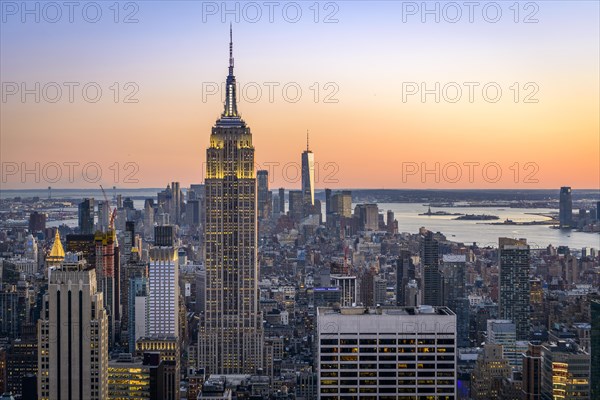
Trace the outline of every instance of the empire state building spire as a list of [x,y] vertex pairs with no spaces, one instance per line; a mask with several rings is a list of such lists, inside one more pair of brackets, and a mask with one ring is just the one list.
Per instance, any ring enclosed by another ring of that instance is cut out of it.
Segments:
[[226,96],[224,110],[222,117],[236,118],[239,117],[237,110],[236,87],[236,82],[233,70],[234,69],[233,46],[232,31],[232,27],[230,23],[230,33],[229,56],[229,73],[226,80]]

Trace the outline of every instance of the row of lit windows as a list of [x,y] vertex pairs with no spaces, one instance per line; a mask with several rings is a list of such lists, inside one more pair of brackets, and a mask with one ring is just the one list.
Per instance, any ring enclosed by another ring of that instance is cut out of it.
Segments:
[[366,363],[356,364],[354,363],[350,364],[324,363],[320,365],[321,370],[342,369],[359,369],[363,370],[372,369],[398,369],[402,370],[407,369],[454,369],[455,367],[454,363],[401,363],[397,364],[387,363]]
[[453,338],[440,338],[436,339],[432,338],[426,339],[401,339],[389,338],[375,339],[371,338],[351,339],[350,338],[346,339],[342,338],[343,339],[321,339],[321,345],[356,345],[360,343],[362,345],[404,345],[412,345],[416,344],[425,345],[433,345],[438,344],[451,345],[455,342]]

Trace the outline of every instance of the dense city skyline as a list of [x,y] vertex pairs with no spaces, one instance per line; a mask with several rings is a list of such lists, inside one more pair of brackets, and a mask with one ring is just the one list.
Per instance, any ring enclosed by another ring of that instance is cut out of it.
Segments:
[[[600,4],[568,3],[426,2],[368,3],[142,2],[2,2],[2,29],[15,35],[32,18],[32,29],[21,37],[41,59],[53,51],[31,43],[41,25],[56,24],[43,38],[60,39],[72,28],[82,35],[60,42],[67,59],[49,61],[39,76],[75,71],[107,77],[112,67],[94,62],[100,54],[141,80],[107,83],[101,100],[104,82],[83,82],[83,100],[61,102],[61,84],[2,80],[2,159],[0,205],[0,400],[259,400],[491,400],[591,400],[600,398],[600,184],[598,123],[598,104],[597,47],[586,29],[598,31],[599,21],[584,13],[600,12]],[[295,73],[298,80],[283,86],[319,91],[314,101],[249,101],[245,76],[280,77]],[[569,76],[564,54],[543,46],[527,53],[527,45],[543,37],[561,50],[571,36],[580,39],[569,47],[577,72]],[[2,57],[2,72],[24,77],[30,70]],[[451,94],[467,87],[469,98],[482,86],[482,99],[462,103]],[[588,20],[568,24],[569,34],[556,34],[561,18],[571,14]],[[262,7],[275,19],[280,6],[284,24],[260,25]],[[310,83],[310,73],[335,71],[336,81]],[[448,83],[403,80],[403,75],[449,77]],[[402,52],[393,52],[394,33],[411,32]],[[100,46],[76,52],[71,46],[85,41],[90,34]],[[197,41],[194,13],[200,11],[206,40]],[[156,97],[145,105],[140,96],[145,78]],[[564,80],[566,76],[586,88],[570,94]],[[163,32],[142,25],[155,19],[165,21]],[[33,138],[24,133],[38,125],[48,134]],[[348,22],[366,21],[364,32],[349,30]],[[223,25],[228,25],[228,63],[224,54]],[[202,79],[218,66],[215,83]],[[68,80],[69,98],[81,83]],[[302,130],[303,145],[296,147],[295,130]],[[201,59],[186,44],[199,42]],[[444,61],[458,46],[462,57]],[[510,81],[535,72],[536,80]],[[399,11],[401,24],[393,25],[392,11]],[[481,55],[506,55],[493,62]],[[463,88],[451,78],[464,76]]]
[[[200,182],[204,157],[197,154],[204,147],[203,128],[212,123],[224,93],[218,64],[206,61],[227,57],[222,38],[231,22],[238,33],[240,104],[257,134],[257,164],[265,169],[268,163],[279,163],[271,177],[275,186],[291,187],[300,181],[297,153],[304,148],[306,128],[311,131],[311,146],[317,149],[316,188],[550,188],[563,186],[599,188],[598,61],[598,2],[536,2],[537,10],[520,2],[518,23],[514,23],[515,11],[503,2],[501,18],[493,24],[493,10],[477,9],[470,24],[469,10],[463,7],[460,21],[452,23],[453,10],[438,2],[438,16],[407,8],[413,2],[352,3],[319,3],[318,23],[309,4],[302,4],[301,19],[293,24],[293,10],[274,12],[273,23],[268,22],[268,9],[262,9],[262,18],[253,24],[251,11],[238,3],[239,13],[221,15],[221,3],[176,3],[142,2],[135,8],[121,9],[115,24],[115,12],[106,5],[97,24],[85,21],[78,9],[71,24],[66,9],[57,23],[50,23],[51,10],[21,20],[21,10],[4,9],[1,38],[3,86],[1,155],[4,163],[16,163],[30,169],[36,159],[42,167],[52,162],[79,162],[75,182],[67,181],[68,168],[63,166],[63,180],[48,184],[57,187],[98,187],[80,178],[82,165],[94,161],[102,167],[104,185],[116,184],[125,187],[160,187],[176,175],[183,186]],[[41,188],[47,183],[18,175],[6,178],[4,189]],[[82,97],[81,89],[88,82],[97,82],[103,92],[99,101],[91,104]],[[500,86],[503,97],[495,104],[484,99],[480,89],[489,82]],[[155,162],[156,142],[169,139],[174,147],[163,156],[169,168]],[[40,104],[29,94],[22,103],[20,84],[32,90],[39,81]],[[54,96],[54,88],[42,89],[47,82],[59,82],[63,96],[55,104],[47,101]],[[440,103],[432,93],[421,103],[420,83],[430,90],[439,82]],[[296,84],[303,91],[298,103],[285,100],[281,88],[290,83],[289,99],[293,98]],[[463,95],[458,103],[450,103],[455,87],[442,88],[450,82],[458,82]],[[496,166],[484,177],[481,168],[488,163],[498,163],[503,176],[495,182]],[[479,82],[473,104],[468,101],[469,87],[463,82]],[[74,102],[69,102],[66,82],[78,82]],[[431,174],[422,178],[420,171],[433,168],[440,163],[439,182]],[[136,163],[135,182],[123,182],[134,167],[123,168],[127,162]],[[470,162],[480,163],[472,183],[467,177]],[[273,102],[269,102],[269,82],[275,82]],[[455,164],[461,165],[462,177],[455,182]],[[518,103],[514,102],[514,82],[519,82]],[[263,96],[254,103],[256,84],[260,87]],[[119,163],[120,177],[114,182],[114,163]],[[138,103],[125,103],[125,97],[133,93]],[[524,98],[531,93],[538,103],[527,103]],[[91,138],[99,138],[93,147],[84,145]],[[319,88],[319,100],[315,104],[316,83]],[[62,142],[78,148],[77,154]],[[419,173],[410,174],[416,163]],[[296,163],[284,172],[287,163]],[[408,173],[404,180],[398,171]]]

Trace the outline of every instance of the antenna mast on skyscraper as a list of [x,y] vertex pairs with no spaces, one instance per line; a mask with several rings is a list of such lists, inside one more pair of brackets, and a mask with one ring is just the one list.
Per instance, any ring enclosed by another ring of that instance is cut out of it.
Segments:
[[307,134],[306,132],[307,138],[307,153],[309,150],[309,131],[307,128]]

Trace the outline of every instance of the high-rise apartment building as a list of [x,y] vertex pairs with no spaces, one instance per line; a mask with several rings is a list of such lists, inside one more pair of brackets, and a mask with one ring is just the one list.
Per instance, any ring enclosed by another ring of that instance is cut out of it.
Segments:
[[499,318],[513,321],[516,326],[516,340],[528,340],[529,336],[529,279],[530,257],[530,249],[525,239],[521,239],[499,238],[499,305]]
[[161,226],[155,228],[155,246],[151,247],[149,253],[150,261],[148,267],[148,318],[146,328],[146,336],[170,336],[179,337],[179,277],[178,250],[174,245],[172,233],[168,232],[173,226]]
[[257,225],[256,204],[256,182],[254,166],[254,150],[250,129],[237,113],[236,82],[234,74],[233,44],[230,37],[229,73],[226,82],[226,99],[223,113],[212,129],[207,156],[207,167],[205,183],[206,197],[205,252],[206,283],[204,316],[200,324],[198,340],[199,356],[199,366],[205,368],[207,374],[228,374],[255,373],[257,369],[262,367],[262,317],[258,305]]
[[88,269],[81,253],[67,253],[60,268],[50,271],[48,291],[44,298],[44,305],[38,325],[38,399],[43,400],[62,400],[66,399],[81,400],[103,400],[107,398],[108,343],[108,318],[104,309],[103,294],[97,289],[96,270]]
[[379,399],[418,398],[456,399],[456,344],[455,315],[446,307],[426,307],[418,308],[386,307],[370,308],[358,307],[336,310],[329,308],[317,308],[317,354],[318,391],[320,399],[361,398]]

